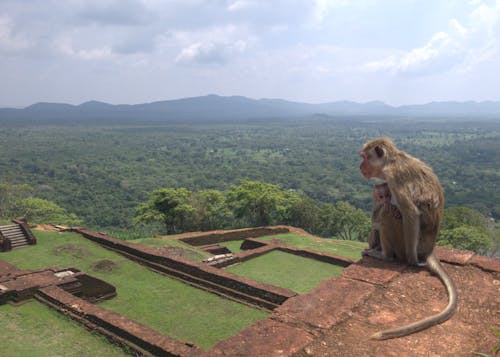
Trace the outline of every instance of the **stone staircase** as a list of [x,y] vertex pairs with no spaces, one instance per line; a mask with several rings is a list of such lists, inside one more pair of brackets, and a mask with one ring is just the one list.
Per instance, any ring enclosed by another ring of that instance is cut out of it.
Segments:
[[27,224],[21,221],[14,220],[15,224],[0,226],[0,250],[5,251],[22,247],[29,245],[36,244],[36,241],[29,228]]

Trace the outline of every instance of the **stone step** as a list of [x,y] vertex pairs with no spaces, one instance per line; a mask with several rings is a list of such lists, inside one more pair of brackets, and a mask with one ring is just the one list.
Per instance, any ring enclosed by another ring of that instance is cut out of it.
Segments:
[[8,239],[11,243],[16,242],[23,241],[27,241],[26,237],[22,236],[24,237],[20,237],[12,238],[8,237]]
[[11,225],[0,226],[0,230],[6,230],[14,228],[19,228],[19,225],[15,224]]
[[2,235],[5,237],[13,237],[24,236],[24,232],[16,232],[8,233],[2,232]]
[[21,230],[13,230],[9,231],[1,231],[2,235],[10,235],[19,234],[23,234],[25,233]]
[[6,238],[10,240],[26,239],[25,238],[25,236],[13,236],[15,237],[9,236],[3,236]]
[[4,238],[5,237],[9,239],[13,239],[23,237],[24,239],[25,235],[22,233],[18,233],[14,234],[4,234]]

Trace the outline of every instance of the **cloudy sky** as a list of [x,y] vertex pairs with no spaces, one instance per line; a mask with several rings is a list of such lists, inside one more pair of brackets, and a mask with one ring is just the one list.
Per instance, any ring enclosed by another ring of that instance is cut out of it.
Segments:
[[500,100],[500,0],[181,0],[0,0],[0,106],[24,106],[41,101],[78,104],[90,100],[130,104],[210,94],[247,96],[253,98],[277,98],[314,103],[342,100],[365,101],[380,100],[393,105],[412,104],[446,100]]

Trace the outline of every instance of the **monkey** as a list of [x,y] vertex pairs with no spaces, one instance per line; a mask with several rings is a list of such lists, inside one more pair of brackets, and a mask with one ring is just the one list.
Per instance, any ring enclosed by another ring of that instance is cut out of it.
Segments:
[[429,166],[418,159],[398,149],[392,140],[386,137],[382,137],[370,141],[364,144],[360,153],[362,160],[360,167],[361,174],[367,179],[378,178],[386,181],[389,190],[401,214],[401,221],[400,225],[390,221],[391,215],[382,215],[380,225],[380,237],[382,252],[381,258],[388,257],[392,254],[399,260],[404,261],[411,265],[424,265],[441,280],[447,290],[449,301],[445,309],[439,313],[407,325],[397,328],[377,332],[370,337],[379,340],[401,337],[417,332],[448,320],[454,314],[457,304],[457,295],[456,288],[452,280],[433,253],[434,248],[438,235],[443,213],[444,203],[444,191],[437,177]]
[[392,203],[392,196],[387,184],[385,182],[376,185],[372,193],[374,200],[372,211],[372,227],[369,239],[369,249],[363,251],[363,255],[366,255],[385,260],[392,261],[396,257],[401,257],[405,254],[400,250],[394,251],[401,246],[398,243],[402,236],[402,218],[401,213],[395,204]]
[[383,183],[376,184],[372,193],[373,199],[372,212],[370,236],[368,237],[369,248],[362,252],[365,255],[371,255],[375,254],[377,258],[382,258],[380,254],[382,250],[380,239],[380,225],[382,216],[389,213],[396,219],[401,220],[401,215],[399,209],[391,201],[392,196],[388,187],[387,183],[383,182]]

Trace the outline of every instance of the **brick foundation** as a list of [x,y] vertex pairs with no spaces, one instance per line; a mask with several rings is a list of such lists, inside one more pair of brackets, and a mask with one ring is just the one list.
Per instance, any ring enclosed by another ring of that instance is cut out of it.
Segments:
[[291,290],[251,280],[202,263],[191,262],[181,257],[172,257],[150,248],[128,243],[124,241],[110,237],[104,234],[93,232],[85,229],[77,228],[73,229],[83,236],[106,247],[125,255],[151,268],[196,286],[245,303],[250,304],[266,309],[271,310],[280,305],[289,298],[297,294]]

